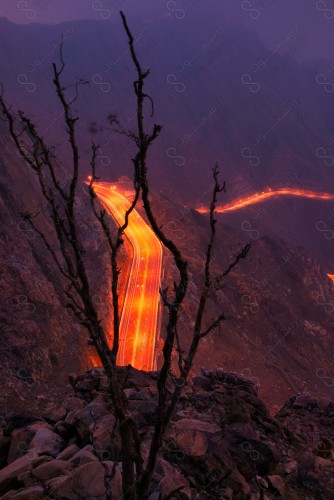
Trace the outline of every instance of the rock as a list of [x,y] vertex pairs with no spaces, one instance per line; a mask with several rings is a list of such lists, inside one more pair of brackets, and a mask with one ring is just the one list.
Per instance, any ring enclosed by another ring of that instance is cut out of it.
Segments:
[[219,367],[215,370],[215,374],[217,378],[223,378],[224,374],[224,372],[223,368]]
[[38,418],[33,416],[27,415],[18,414],[18,413],[9,412],[9,413],[5,415],[4,419],[6,424],[3,433],[6,436],[10,436],[11,432],[15,429],[26,427],[28,425],[38,420]]
[[8,464],[27,453],[30,444],[32,440],[36,434],[40,429],[47,429],[51,430],[53,428],[45,422],[40,421],[29,425],[23,428],[14,429],[12,433],[12,437],[11,444],[8,456]]
[[75,427],[79,436],[84,443],[86,443],[89,441],[90,433],[90,426],[96,422],[99,419],[105,415],[110,414],[106,407],[105,403],[101,397],[98,397],[81,410],[74,410],[74,415],[71,411],[66,418],[65,422],[71,423],[68,420],[71,414],[71,422]]
[[291,473],[296,471],[298,466],[297,461],[293,460],[289,462],[285,464],[284,463],[283,469],[286,474],[291,474]]
[[63,448],[65,443],[61,437],[47,428],[40,428],[36,433],[30,444],[28,449],[36,452],[39,454],[46,454],[50,455],[55,458],[60,452],[61,448]]
[[[111,475],[113,468],[113,462],[102,462],[94,461],[83,465],[75,469],[65,478],[56,478],[60,481],[51,480],[48,484],[48,492],[51,497],[81,500],[89,498],[94,498],[94,500],[104,500],[106,495],[105,478],[106,474]],[[120,471],[116,467],[114,477],[110,480],[111,500],[119,500],[122,496],[122,480]]]
[[83,408],[87,404],[82,399],[72,396],[68,396],[61,405],[54,405],[47,407],[43,415],[48,421],[55,423],[65,419],[68,413],[74,410],[78,410]]
[[217,424],[193,419],[181,419],[171,425],[170,435],[180,449],[188,456],[197,457],[203,456],[207,452],[208,446],[208,442],[207,435],[211,435],[220,431],[220,428]]
[[77,445],[73,444],[66,448],[61,452],[57,455],[56,459],[59,460],[67,460],[71,459],[74,455],[80,451],[80,449]]
[[43,487],[38,485],[37,485],[27,488],[21,489],[17,491],[13,490],[10,491],[5,495],[1,497],[1,500],[45,500],[46,496],[45,496]]
[[155,473],[155,476],[161,476],[157,489],[160,491],[162,498],[166,498],[174,491],[178,489],[179,493],[179,497],[185,500],[187,499],[191,500],[192,497],[191,490],[188,483],[181,473],[164,459],[160,458],[158,461]]
[[208,447],[208,441],[206,435],[202,432],[194,430],[185,430],[176,435],[175,440],[178,447],[187,455],[193,457],[200,457],[206,454]]
[[237,437],[241,438],[246,441],[251,440],[253,440],[257,439],[257,435],[255,431],[251,425],[247,423],[241,422],[236,422],[229,425],[225,426],[225,432],[228,434],[233,434]]
[[112,460],[113,451],[121,446],[119,433],[117,432],[113,436],[113,432],[115,424],[115,417],[110,414],[103,416],[95,425],[94,423],[91,432],[91,439],[93,446],[95,452],[100,459],[105,460]]
[[325,468],[334,468],[334,461],[329,460],[321,457],[316,457],[315,460],[315,466],[316,470],[319,470]]
[[24,472],[32,469],[32,460],[36,457],[29,455],[31,454],[27,454],[12,462],[7,466],[0,471],[0,495],[5,493],[12,489],[16,489],[23,486],[22,481],[18,481],[18,476]]
[[315,469],[315,455],[312,455],[314,454],[308,452],[304,452],[299,456],[298,460],[298,464],[297,471],[299,479],[303,480],[303,479],[307,478],[309,474],[313,472]]
[[159,500],[161,499],[161,495],[160,492],[153,492],[153,494],[152,492],[148,498],[148,500]]
[[9,436],[5,436],[1,430],[0,433],[0,468],[4,467],[8,463],[7,459],[10,447],[11,442],[11,438]]
[[251,493],[251,494],[248,500],[270,500],[270,498],[266,495],[264,494],[262,498],[260,494],[261,493]]
[[97,380],[96,380],[93,378],[86,378],[82,380],[77,382],[75,386],[75,390],[78,391],[85,391],[90,392],[95,389],[96,389],[97,385]]
[[90,462],[96,461],[99,459],[94,455],[93,451],[93,447],[90,445],[86,445],[86,446],[74,455],[70,460],[73,464],[78,465],[83,465]]
[[260,476],[256,476],[257,482],[259,485],[266,489],[268,489],[268,483],[264,478]]
[[[58,434],[64,439],[68,441],[69,439],[75,435],[75,430],[74,426],[64,421],[60,421],[55,424],[55,429]],[[73,412],[76,413],[76,411]]]
[[222,493],[222,499],[225,500],[233,500],[233,489],[229,487],[224,487]]
[[63,476],[73,469],[74,464],[70,462],[61,460],[53,460],[41,465],[32,471],[32,475],[43,483],[52,478],[59,476]]
[[225,481],[223,481],[223,484],[230,487],[233,491],[236,496],[236,498],[245,499],[247,498],[247,495],[249,495],[251,490],[249,485],[245,479],[236,468],[229,475]]
[[193,385],[202,389],[206,391],[212,391],[213,389],[214,380],[205,376],[202,376],[198,375],[200,376],[195,376],[192,380]]
[[285,488],[286,490],[285,482],[281,476],[277,475],[268,475],[267,477],[268,481],[272,488],[276,490],[281,496],[284,496],[285,494]]
[[300,395],[297,395],[293,403],[294,408],[295,407],[302,408],[308,407],[307,406],[309,402],[309,396],[302,394],[298,394]]
[[221,431],[221,427],[213,422],[202,421],[195,419],[181,419],[174,423],[173,425],[178,432],[181,432],[185,430],[196,430],[201,431],[208,434],[213,434],[217,433]]
[[40,456],[37,456],[34,460],[33,458],[32,464],[32,468],[36,468],[40,465],[42,464],[50,461],[54,459],[50,456],[44,455]]

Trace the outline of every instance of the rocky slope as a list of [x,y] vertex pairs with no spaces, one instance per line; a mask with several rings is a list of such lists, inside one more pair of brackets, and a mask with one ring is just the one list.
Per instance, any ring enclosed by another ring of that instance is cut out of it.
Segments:
[[[290,395],[305,389],[315,396],[332,398],[334,348],[331,339],[333,328],[333,284],[326,276],[327,270],[298,242],[280,238],[259,218],[262,227],[241,225],[245,221],[253,224],[252,219],[246,218],[237,224],[218,223],[212,273],[217,276],[228,264],[244,243],[252,240],[252,248],[248,258],[231,273],[222,290],[209,299],[206,322],[224,311],[227,318],[220,330],[205,339],[195,360],[194,370],[198,371],[203,364],[211,363],[253,378],[272,412],[276,412]],[[69,371],[91,367],[91,352],[87,345],[86,333],[64,307],[62,290],[64,286],[42,244],[20,218],[19,212],[42,207],[36,179],[18,157],[3,129],[0,138],[2,155],[0,180],[1,224],[0,268],[2,288],[1,324],[2,340],[0,347],[2,402],[9,409],[23,409],[31,404],[38,410],[40,398],[46,396],[60,400],[66,387]],[[153,198],[159,223],[165,228],[166,234],[178,244],[189,262],[190,281],[189,290],[180,319],[180,332],[184,349],[190,344],[195,310],[202,281],[203,263],[208,235],[208,222],[206,217],[176,204],[157,192]],[[108,260],[83,190],[78,198],[78,214],[87,252],[88,266],[93,285],[94,297],[103,321],[108,324],[112,314],[108,273]],[[175,267],[169,255],[165,252],[163,286],[169,286],[175,276]],[[126,284],[128,258],[124,251],[122,258],[122,292]],[[52,229],[44,216],[44,228],[55,245]],[[163,339],[167,313],[164,309],[161,333]]]
[[[256,388],[251,380],[220,369],[212,370],[205,369],[184,387],[181,399],[164,440],[155,471],[150,500],[249,500],[268,499],[305,500],[311,498],[328,500],[334,497],[334,460],[333,445],[334,403],[324,404],[304,393],[292,396],[275,418],[271,417],[265,405],[258,397]],[[102,369],[93,369],[81,375],[71,375],[70,380],[75,392],[66,397],[61,405],[54,405],[46,401],[42,415],[6,413],[3,417],[0,438],[0,499],[27,499],[73,500],[88,498],[105,499],[108,490],[114,500],[121,499],[121,472],[119,450],[119,437],[111,402],[106,391],[105,377]],[[139,427],[144,461],[147,456],[155,418],[157,372],[140,372],[130,368],[119,368],[119,377],[123,380],[131,411]],[[178,380],[171,382],[170,391]]]

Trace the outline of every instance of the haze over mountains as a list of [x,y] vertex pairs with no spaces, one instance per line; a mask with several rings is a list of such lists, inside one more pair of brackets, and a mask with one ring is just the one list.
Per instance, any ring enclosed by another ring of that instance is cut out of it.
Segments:
[[[234,187],[229,189],[229,196],[236,197],[240,191],[290,183],[323,190],[333,187],[333,155],[334,115],[332,103],[331,65],[325,61],[309,64],[295,62],[294,57],[308,41],[295,26],[291,26],[280,41],[281,48],[275,53],[267,48],[254,32],[247,31],[242,25],[229,23],[213,9],[206,12],[206,22],[201,24],[196,12],[178,24],[167,18],[158,18],[154,22],[136,19],[131,22],[137,39],[136,46],[143,64],[152,70],[146,85],[155,102],[156,114],[154,120],[163,125],[163,132],[152,151],[152,177],[156,185],[163,183],[164,191],[178,194],[182,201],[196,203],[210,184],[209,170],[214,162],[218,161],[226,179]],[[2,78],[8,100],[32,114],[53,141],[63,126],[59,117],[59,108],[52,84],[52,62],[59,60],[59,40],[64,35],[64,57],[67,65],[63,83],[70,84],[81,78],[89,82],[89,86],[81,89],[77,104],[83,164],[87,165],[91,134],[87,132],[93,121],[98,132],[93,138],[101,144],[101,171],[109,177],[131,172],[129,157],[130,145],[124,150],[124,142],[108,128],[107,115],[116,113],[122,126],[131,129],[135,109],[132,83],[135,76],[121,22],[75,21],[56,26],[34,24],[19,26],[2,19],[0,55],[3,61]],[[327,84],[319,74],[328,77]]]

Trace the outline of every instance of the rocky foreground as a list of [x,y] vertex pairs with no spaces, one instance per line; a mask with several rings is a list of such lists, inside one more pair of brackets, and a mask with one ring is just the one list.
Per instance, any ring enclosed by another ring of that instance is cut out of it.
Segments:
[[[334,403],[320,403],[305,394],[294,395],[273,419],[257,394],[253,381],[219,369],[213,372],[203,368],[202,374],[195,377],[184,388],[183,395],[164,441],[156,469],[150,500],[195,499],[292,499],[334,499]],[[115,500],[121,500],[121,467],[118,449],[119,439],[111,402],[106,391],[106,380],[102,369],[96,368],[78,376],[70,376],[75,395],[66,398],[61,406],[48,406],[42,416],[23,414],[4,414],[0,439],[0,498],[20,500],[59,499],[65,500],[82,499],[105,499],[108,491]],[[147,456],[155,418],[157,372],[144,373],[130,368],[119,368],[119,376],[123,379],[131,409],[140,429],[143,455]]]

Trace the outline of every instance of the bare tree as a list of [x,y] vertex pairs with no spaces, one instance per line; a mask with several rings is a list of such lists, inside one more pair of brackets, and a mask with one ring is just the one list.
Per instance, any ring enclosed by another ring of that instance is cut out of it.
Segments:
[[[218,194],[226,188],[219,184],[217,164],[213,170],[214,184],[210,209],[210,234],[204,265],[204,280],[199,300],[192,339],[189,350],[184,354],[178,329],[180,310],[186,295],[189,280],[186,260],[175,243],[166,236],[157,220],[151,205],[148,179],[147,154],[150,147],[160,134],[161,126],[155,124],[150,132],[146,131],[144,121],[144,106],[146,101],[150,101],[152,117],[154,113],[153,101],[144,90],[145,79],[150,75],[149,70],[143,71],[134,49],[134,40],[125,16],[121,11],[121,17],[128,40],[131,56],[137,75],[133,86],[137,101],[137,131],[125,134],[136,143],[137,152],[133,159],[135,196],[131,205],[124,215],[124,224],[118,228],[115,237],[109,225],[109,218],[104,209],[97,205],[94,184],[98,179],[96,172],[96,160],[99,146],[93,143],[91,161],[92,174],[88,189],[92,211],[102,229],[108,247],[111,269],[113,316],[113,339],[110,347],[97,308],[93,301],[76,210],[76,200],[78,195],[79,155],[76,136],[76,125],[78,118],[73,114],[72,107],[78,96],[78,87],[86,82],[80,81],[75,84],[75,96],[71,99],[67,99],[67,89],[62,86],[61,77],[65,67],[61,43],[60,48],[60,65],[53,64],[54,85],[63,111],[72,158],[72,170],[69,187],[65,188],[60,181],[53,148],[48,147],[34,123],[21,111],[15,115],[1,93],[0,102],[2,112],[9,125],[9,131],[16,147],[27,164],[37,175],[41,192],[47,204],[48,214],[56,233],[58,244],[57,249],[40,228],[37,221],[40,212],[23,214],[24,218],[39,235],[55,263],[66,287],[67,306],[88,332],[90,341],[95,347],[109,381],[109,390],[121,440],[120,454],[123,470],[123,497],[127,500],[145,499],[149,495],[155,466],[165,433],[186,382],[201,340],[221,324],[226,316],[222,313],[207,326],[203,326],[207,301],[212,288],[218,289],[222,280],[248,253],[250,245],[245,246],[220,276],[212,278],[211,267],[212,251],[216,234],[215,210]],[[173,256],[179,275],[178,281],[174,281],[171,301],[167,288],[161,291],[162,300],[168,311],[168,319],[163,350],[163,360],[157,383],[158,395],[155,426],[146,467],[143,467],[138,428],[129,410],[128,402],[118,375],[116,362],[119,345],[119,330],[120,324],[118,286],[119,273],[118,256],[129,220],[140,196],[149,222],[154,232],[164,246]],[[180,383],[176,384],[171,395],[167,390],[167,386],[173,377],[171,373],[171,364],[173,349],[177,350]]]

